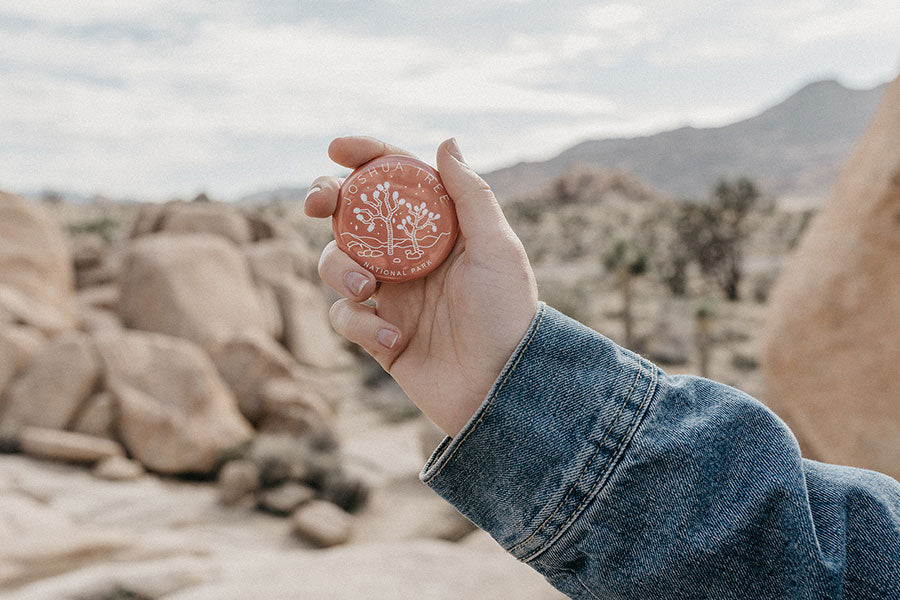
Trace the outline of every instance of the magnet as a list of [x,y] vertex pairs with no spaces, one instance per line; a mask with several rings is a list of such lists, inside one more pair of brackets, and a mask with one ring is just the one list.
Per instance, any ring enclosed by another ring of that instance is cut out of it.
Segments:
[[444,188],[437,171],[422,161],[402,155],[389,155],[377,158],[359,167],[344,180],[339,192],[338,205],[331,221],[336,244],[378,280],[385,282],[406,282],[428,275],[444,261],[454,246],[459,231],[454,203]]

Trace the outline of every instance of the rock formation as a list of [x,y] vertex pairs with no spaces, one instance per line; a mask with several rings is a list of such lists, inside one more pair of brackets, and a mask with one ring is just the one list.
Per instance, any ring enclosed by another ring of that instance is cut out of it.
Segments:
[[900,378],[896,376],[900,352],[900,141],[900,78],[890,85],[877,113],[840,176],[825,207],[813,223],[772,292],[765,336],[764,367],[767,380],[766,400],[796,434],[806,455],[819,460],[872,468],[900,478]]
[[50,335],[74,327],[73,276],[67,242],[59,228],[44,212],[21,198],[0,192],[0,313],[7,313],[16,322],[33,325]]
[[0,419],[0,431],[8,435],[24,426],[34,426],[59,429],[65,429],[72,421],[84,402],[91,394],[101,374],[101,366],[90,339],[86,334],[72,331],[62,334],[50,343],[30,364],[22,374],[10,387],[7,393],[6,407]]
[[236,247],[219,237],[206,234],[179,235],[161,234],[139,239],[134,242],[125,259],[122,272],[119,310],[126,327],[186,338],[206,347],[222,342],[243,331],[266,331],[267,325],[260,299],[253,284],[245,259]]
[[118,432],[131,455],[149,468],[162,473],[207,473],[213,470],[225,451],[249,440],[253,430],[239,412],[233,395],[218,375],[212,362],[201,349],[188,341],[163,335],[133,331],[97,334],[97,348],[104,364],[107,386],[118,400]]

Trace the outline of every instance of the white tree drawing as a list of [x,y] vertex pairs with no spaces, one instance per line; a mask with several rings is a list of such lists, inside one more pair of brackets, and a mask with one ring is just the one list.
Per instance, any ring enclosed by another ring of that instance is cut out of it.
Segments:
[[[450,236],[449,232],[439,232],[435,222],[440,219],[441,215],[428,210],[426,202],[415,205],[411,202],[402,198],[397,190],[391,190],[391,182],[384,182],[376,186],[370,197],[361,193],[359,197],[364,206],[353,208],[356,220],[367,226],[367,232],[371,233],[375,230],[376,224],[383,224],[386,232],[386,241],[380,232],[374,236],[360,235],[349,231],[341,234],[347,241],[347,249],[356,249],[358,257],[380,257],[386,255],[393,257],[393,262],[398,263],[402,260],[395,256],[395,250],[404,249],[407,258],[416,259],[424,255],[423,248],[430,248],[445,236]],[[397,223],[398,213],[402,208],[406,208],[406,215]],[[404,234],[395,237],[395,228]]]
[[[382,184],[377,184],[376,189],[372,194],[371,201],[366,194],[361,194],[360,199],[368,208],[357,207],[353,210],[357,219],[368,226],[366,231],[373,232],[376,222],[384,223],[387,235],[386,253],[392,257],[394,250],[394,238],[392,226],[394,216],[401,206],[405,204],[405,200],[399,200],[399,192],[390,190],[391,183],[387,181]],[[382,251],[368,244],[361,244],[365,246],[358,254],[362,256],[375,257],[384,255]]]
[[419,232],[430,228],[432,232],[437,232],[437,226],[433,223],[440,218],[440,214],[429,211],[425,202],[415,206],[401,199],[399,204],[407,206],[408,214],[402,218],[401,222],[396,227],[407,235],[412,244],[412,249],[406,251],[407,258],[413,259],[421,257],[424,253],[419,246],[418,234]]

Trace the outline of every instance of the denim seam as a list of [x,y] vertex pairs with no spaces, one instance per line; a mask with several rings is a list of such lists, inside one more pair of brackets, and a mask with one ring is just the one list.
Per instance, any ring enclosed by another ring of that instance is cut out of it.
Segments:
[[573,574],[575,578],[578,583],[582,588],[592,599],[597,600],[601,600],[601,598],[595,594],[593,592],[584,582],[580,576],[579,576],[577,571],[574,571]]
[[638,363],[639,369],[637,374],[628,393],[622,403],[616,416],[610,424],[603,437],[594,452],[586,463],[578,477],[569,488],[566,494],[551,514],[547,516],[544,520],[528,537],[507,549],[507,552],[512,552],[531,540],[536,535],[540,532],[565,504],[571,494],[577,487],[588,470],[593,461],[599,454],[602,449],[604,444],[618,422],[640,379],[644,366]]
[[446,458],[436,472],[426,479],[423,483],[427,484],[440,474],[444,468],[451,460],[456,453],[463,445],[467,439],[477,428],[490,411],[495,400],[506,383],[515,371],[519,363],[537,334],[546,313],[542,306],[540,315],[529,338],[511,367],[488,401],[479,417],[472,425],[456,446]]
[[597,490],[606,477],[612,462],[630,435],[649,398],[652,398],[658,379],[658,370],[653,367],[651,378],[644,397],[635,412],[632,420],[606,464],[600,472],[594,485],[584,497],[581,502],[574,510],[566,522],[558,529],[556,534],[546,543],[537,549],[530,555],[520,560],[526,563],[534,559],[545,551],[574,521],[580,515],[583,508],[588,501],[594,497]]

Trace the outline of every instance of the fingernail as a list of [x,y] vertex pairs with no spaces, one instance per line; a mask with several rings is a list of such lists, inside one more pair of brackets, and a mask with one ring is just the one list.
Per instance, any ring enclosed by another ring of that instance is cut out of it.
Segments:
[[354,271],[348,271],[344,277],[344,281],[347,288],[349,290],[355,295],[359,296],[369,280],[365,275]]
[[383,328],[377,330],[375,336],[378,342],[387,349],[393,349],[399,337],[398,333],[392,330]]
[[322,188],[317,185],[309,188],[306,194],[305,198],[307,198],[311,195],[316,192],[321,191]]
[[449,141],[447,147],[448,152],[461,163],[465,163],[455,137],[451,137]]

